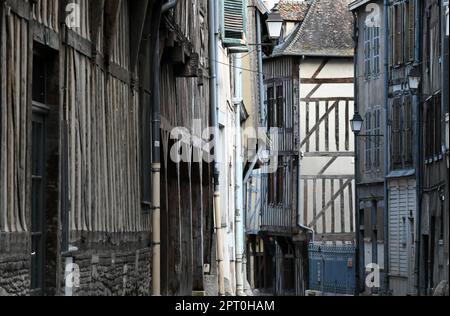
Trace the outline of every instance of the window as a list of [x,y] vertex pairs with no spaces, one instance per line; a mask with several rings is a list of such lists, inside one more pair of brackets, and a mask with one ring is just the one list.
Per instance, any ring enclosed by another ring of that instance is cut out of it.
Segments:
[[277,204],[283,204],[284,200],[284,178],[285,180],[284,171],[284,165],[283,161],[281,157],[279,157],[278,160],[277,179]]
[[247,9],[246,0],[222,0],[222,9],[221,11],[222,15],[221,19],[222,23],[221,32],[222,30],[222,38],[223,42],[226,47],[241,47],[246,45],[246,37],[245,33],[247,20],[246,16]]
[[368,137],[366,138],[365,147],[365,167],[367,171],[371,170],[372,168],[372,153],[373,155],[372,148],[372,140],[370,136],[371,134],[372,136],[372,112],[368,111],[365,116],[365,124],[366,128],[365,132]]
[[275,104],[275,102],[274,97],[275,99],[274,93],[274,89],[273,87],[269,87],[267,91],[268,112],[268,121],[269,127],[276,127],[275,108],[274,110]]
[[364,70],[366,80],[370,79],[371,76],[376,76],[380,74],[381,67],[380,62],[380,27],[364,27],[364,65],[365,63]]
[[371,30],[372,28],[366,26],[365,28],[364,26],[364,49],[365,77],[367,79],[369,79],[371,74]]
[[268,176],[268,204],[275,204],[275,174],[273,173],[269,173]]
[[402,169],[411,167],[413,163],[413,153],[412,144],[414,132],[413,129],[412,104],[412,95],[406,95],[404,96],[399,96],[395,98],[392,105],[391,128],[391,143],[392,163],[393,169]]
[[403,25],[403,16],[404,6],[400,3],[396,3],[393,8],[392,21],[391,25],[392,27],[392,50],[393,65],[396,66],[403,64],[403,47],[404,43],[403,30],[404,32]]
[[392,107],[392,116],[391,139],[391,144],[392,162],[394,169],[401,168],[402,164],[401,153],[401,110],[400,98],[398,97],[394,99]]
[[365,167],[366,171],[377,170],[380,168],[381,154],[381,142],[378,136],[382,134],[381,127],[381,117],[382,113],[380,107],[375,107],[377,108],[367,110],[365,117],[365,134],[370,136],[366,138],[365,147]]
[[374,27],[372,31],[373,31],[373,71],[374,75],[379,75],[380,73],[381,66],[380,65],[380,28],[378,27]]
[[405,60],[409,61],[413,61],[415,56],[414,49],[415,51],[415,6],[413,0],[408,0],[405,4],[406,8],[405,25],[406,32],[405,33]]
[[[377,137],[374,144],[374,159],[373,164],[376,169],[379,169],[381,166],[381,145],[382,145],[379,137]],[[381,127],[382,114],[381,109],[380,110],[379,108],[375,110],[374,115],[374,126],[373,131],[375,135],[380,135],[382,134]]]
[[391,53],[393,66],[398,66],[404,63],[410,62],[414,60],[415,56],[415,5],[413,0],[406,0],[402,2],[399,1],[395,3],[392,9],[391,20],[391,27],[392,33],[391,37],[392,43],[392,51]]
[[425,128],[426,136],[425,138],[426,142],[425,155],[428,162],[432,162],[436,158],[441,158],[442,134],[442,125],[441,102],[441,93],[429,98],[426,102],[425,107],[426,116],[425,120],[426,124]]
[[412,139],[413,135],[412,120],[412,95],[408,95],[404,97],[403,118],[404,118],[403,127],[403,142],[404,148],[403,155],[404,162],[410,166],[413,162],[413,158]]
[[284,100],[283,89],[283,85],[279,85],[277,88],[277,116],[276,121],[277,119],[277,124],[276,124],[278,128],[283,128],[284,126]]

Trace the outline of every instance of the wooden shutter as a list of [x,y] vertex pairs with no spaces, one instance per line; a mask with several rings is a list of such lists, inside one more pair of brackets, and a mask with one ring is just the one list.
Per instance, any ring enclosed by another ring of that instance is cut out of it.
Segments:
[[442,153],[441,147],[442,145],[442,125],[441,104],[441,95],[440,93],[436,95],[435,94],[434,98],[435,123],[434,121],[435,131],[435,146],[434,155],[439,157]]
[[[380,168],[381,156],[381,143],[380,139],[377,139],[375,143],[374,154],[374,164],[376,168]],[[381,127],[381,122],[382,116],[381,118],[382,113],[380,109],[377,109],[375,112],[374,133],[375,134],[380,135],[382,134]]]
[[384,208],[382,204],[382,202],[378,202],[377,207],[377,237],[378,241],[384,241],[384,229],[385,225],[384,224]]
[[407,10],[406,14],[408,15],[407,18],[408,21],[407,28],[408,39],[407,54],[406,58],[410,61],[413,61],[415,56],[415,6],[414,2],[415,1],[409,0],[407,4]]
[[275,178],[273,173],[269,173],[268,178],[268,190],[269,188],[268,197],[268,202],[269,204],[273,204],[275,201]]
[[373,44],[373,72],[375,75],[379,75],[381,71],[380,60],[380,47],[381,49],[380,42],[380,28],[378,27],[374,27],[373,30],[373,40],[372,38]]
[[[365,142],[365,149],[366,147],[365,154],[365,165],[366,171],[370,171],[372,168],[372,162],[373,164],[372,157],[372,141],[371,139]],[[371,135],[372,133],[372,115],[370,111],[367,111],[365,117],[365,121],[366,127],[365,131],[366,135]]]
[[240,48],[245,50],[246,44],[246,23],[247,25],[246,16],[246,0],[223,0],[222,3],[223,4],[222,11],[222,39],[225,46],[231,48]]
[[403,108],[404,112],[403,134],[404,140],[403,139],[404,149],[404,162],[409,165],[413,163],[413,154],[412,143],[413,139],[412,118],[412,97],[413,96],[409,95],[404,97],[404,104]]
[[372,229],[372,207],[365,207],[364,210],[364,238],[369,239],[371,239],[373,230]]
[[394,66],[400,65],[403,61],[403,46],[404,42],[403,35],[403,8],[404,8],[402,4],[399,3],[394,5],[393,24],[392,22],[393,28],[392,30],[393,34],[393,60]]
[[284,173],[284,169],[283,160],[280,156],[278,160],[277,179],[277,204],[283,204],[284,200],[284,178],[285,180]]
[[370,28],[366,26],[364,28],[364,57],[365,65],[364,69],[365,77],[367,80],[370,76],[372,71],[371,68],[371,28]]
[[426,142],[425,149],[426,160],[432,158],[433,152],[434,136],[433,138],[434,133],[433,116],[433,108],[432,104],[433,100],[431,98],[426,101],[425,106],[426,117],[425,119],[426,123],[425,130],[426,137],[425,138]]
[[401,115],[400,100],[398,97],[394,99],[392,109],[392,129],[391,133],[392,137],[391,143],[392,145],[391,149],[392,153],[392,161],[394,168],[397,168],[402,161],[401,152]]
[[284,104],[283,85],[279,85],[277,88],[277,97],[276,95],[277,101],[276,100],[277,106],[277,127],[279,128],[283,128],[284,126],[284,108],[283,110]]
[[275,127],[275,121],[274,102],[274,88],[272,87],[268,87],[267,92],[268,112],[268,123],[269,127]]

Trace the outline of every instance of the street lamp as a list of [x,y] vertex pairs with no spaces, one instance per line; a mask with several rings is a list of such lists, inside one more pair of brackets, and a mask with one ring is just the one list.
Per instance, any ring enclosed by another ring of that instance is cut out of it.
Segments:
[[357,112],[356,112],[353,118],[350,122],[353,133],[358,136],[361,132],[364,121],[360,114]]
[[272,10],[268,17],[267,21],[266,21],[269,34],[269,37],[274,40],[278,40],[281,36],[281,32],[283,23],[284,22],[280,14],[278,9],[278,5],[276,5]]
[[421,80],[421,75],[419,69],[418,69],[415,67],[409,72],[408,77],[408,81],[409,87],[411,90],[416,91],[419,89]]

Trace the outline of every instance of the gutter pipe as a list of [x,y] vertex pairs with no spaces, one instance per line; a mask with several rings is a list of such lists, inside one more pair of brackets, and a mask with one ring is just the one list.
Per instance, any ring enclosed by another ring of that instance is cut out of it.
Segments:
[[384,171],[385,175],[384,180],[384,288],[386,292],[389,292],[389,221],[389,201],[388,176],[390,168],[389,139],[389,124],[388,124],[390,115],[389,106],[389,54],[390,40],[389,17],[389,0],[384,0],[384,27],[385,31],[384,46],[384,93],[385,102],[384,106],[385,110],[385,128],[384,133],[385,137],[384,146]]
[[161,296],[161,206],[160,187],[161,165],[161,138],[160,134],[161,120],[161,104],[160,83],[161,79],[160,56],[161,51],[160,42],[160,25],[162,16],[169,10],[177,6],[178,0],[171,0],[161,6],[160,10],[158,5],[153,12],[152,27],[154,42],[154,50],[152,56],[152,62],[154,77],[152,84],[153,98],[152,117],[152,134],[153,138],[152,147],[152,165],[151,169],[152,175],[152,207],[153,211],[152,218],[152,252],[153,256],[152,267],[152,296]]
[[214,216],[216,235],[216,256],[218,271],[218,292],[219,296],[225,296],[224,272],[223,251],[223,239],[220,202],[220,189],[219,182],[220,174],[218,150],[219,125],[218,122],[218,96],[217,65],[218,56],[217,51],[219,31],[218,32],[217,15],[217,0],[208,0],[209,34],[209,55],[210,77],[210,107],[211,123],[214,130],[214,168],[213,172],[214,182],[214,206],[215,216]]

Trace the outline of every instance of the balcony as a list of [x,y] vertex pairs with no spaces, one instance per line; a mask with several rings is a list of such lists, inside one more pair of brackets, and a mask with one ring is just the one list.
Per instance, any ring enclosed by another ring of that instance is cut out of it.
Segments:
[[261,223],[261,231],[275,236],[291,235],[293,233],[296,223],[295,219],[296,217],[295,211],[289,206],[275,205],[266,205],[268,204],[262,206]]

